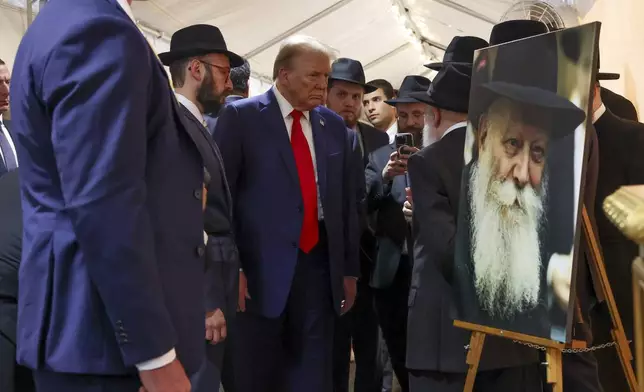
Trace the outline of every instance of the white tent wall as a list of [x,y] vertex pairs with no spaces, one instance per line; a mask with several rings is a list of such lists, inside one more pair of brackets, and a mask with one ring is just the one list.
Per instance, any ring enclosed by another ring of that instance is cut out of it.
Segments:
[[13,66],[15,55],[21,39],[27,27],[27,15],[26,11],[15,6],[0,2],[0,57],[11,69]]

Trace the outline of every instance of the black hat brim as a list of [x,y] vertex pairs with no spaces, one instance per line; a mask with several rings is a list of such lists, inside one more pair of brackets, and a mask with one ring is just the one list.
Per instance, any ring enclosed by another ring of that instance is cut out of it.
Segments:
[[[537,107],[556,114],[556,126],[548,130],[554,138],[562,137],[571,133],[586,119],[586,113],[567,99],[553,92],[530,86],[524,86],[500,81],[498,82],[492,82],[481,85],[476,98],[481,100],[483,104],[479,106],[475,112],[477,120],[483,114],[497,97],[504,97],[521,104]],[[482,96],[478,95],[483,92]]]
[[[422,103],[426,103],[433,107],[440,109],[458,113],[468,113],[468,107],[467,103],[464,105],[460,105],[452,103],[442,102],[438,101],[428,94],[424,92],[425,96],[425,101]],[[410,94],[414,97],[419,96],[424,93],[422,93],[415,92]]]
[[[413,93],[413,92],[408,95],[404,97],[387,100],[384,102],[392,106],[399,104],[414,103],[421,103],[428,104],[427,96],[426,92],[419,92]],[[419,98],[410,96],[413,94],[418,94]]]
[[358,81],[347,79],[349,78],[335,77],[329,76],[329,81],[333,80],[346,82],[361,86],[364,90],[364,93],[367,94],[371,93],[377,90],[379,88],[374,86],[358,82]]
[[240,56],[232,52],[227,50],[207,48],[188,48],[186,49],[180,49],[172,51],[160,53],[158,56],[163,65],[169,66],[176,61],[189,58],[191,57],[207,55],[208,54],[217,53],[226,55],[229,59],[231,67],[238,67],[244,65],[244,59]]
[[424,65],[425,67],[436,71],[440,71],[446,64],[453,65],[459,67],[467,67],[472,68],[472,63],[470,62],[437,62],[435,63],[431,63]]
[[596,76],[596,79],[599,80],[616,80],[620,79],[620,74],[616,73],[608,73],[598,72]]

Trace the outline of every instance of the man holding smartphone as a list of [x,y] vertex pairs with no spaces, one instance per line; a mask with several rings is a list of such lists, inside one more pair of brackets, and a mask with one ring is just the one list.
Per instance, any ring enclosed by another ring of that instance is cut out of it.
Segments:
[[420,98],[413,98],[412,93],[428,90],[430,84],[429,80],[421,76],[407,76],[402,83],[398,97],[386,103],[396,107],[398,114],[398,133],[392,143],[382,147],[370,154],[366,172],[367,200],[369,213],[378,212],[375,225],[375,234],[378,244],[378,250],[370,283],[373,289],[377,315],[390,355],[393,368],[403,391],[409,391],[406,364],[407,303],[412,267],[412,262],[407,244],[410,237],[409,227],[402,212],[402,207],[406,197],[406,189],[409,185],[406,177],[408,157],[421,147],[425,113],[429,107],[423,96],[419,94]]

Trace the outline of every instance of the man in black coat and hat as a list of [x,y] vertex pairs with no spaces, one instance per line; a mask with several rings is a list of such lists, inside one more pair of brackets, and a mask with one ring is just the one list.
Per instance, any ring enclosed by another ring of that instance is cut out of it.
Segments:
[[[592,91],[593,124],[596,129],[600,148],[599,153],[600,162],[597,183],[597,195],[594,206],[588,206],[595,210],[599,240],[603,253],[604,263],[607,275],[625,331],[627,339],[632,340],[634,323],[632,290],[630,284],[624,284],[632,281],[631,265],[638,252],[637,245],[625,237],[608,219],[603,211],[604,199],[622,186],[644,184],[644,161],[641,157],[644,146],[644,124],[623,118],[615,113],[604,99],[604,90],[600,85],[601,80],[617,80],[621,75],[614,73],[598,72]],[[607,392],[630,391],[615,347],[596,351],[599,368],[600,379]],[[593,313],[593,334],[598,344],[613,340],[610,331],[612,327],[607,307],[602,305],[597,307]]]
[[181,105],[187,123],[209,142],[220,166],[218,171],[209,173],[210,183],[207,192],[207,204],[204,220],[204,231],[207,236],[206,257],[206,283],[204,290],[206,309],[204,309],[206,329],[206,356],[199,371],[192,377],[191,381],[194,392],[217,390],[220,384],[226,337],[237,309],[239,268],[237,250],[232,234],[232,201],[219,150],[208,132],[204,118],[204,113],[209,112],[221,102],[224,93],[232,88],[230,77],[230,68],[244,65],[244,60],[236,54],[228,50],[223,36],[217,27],[209,25],[193,25],[179,30],[172,36],[170,51],[158,55],[164,65],[169,66],[177,99]]
[[[336,318],[334,337],[333,383],[335,392],[348,391],[351,346],[353,346],[356,365],[354,387],[354,392],[372,392],[378,390],[381,384],[382,372],[379,365],[378,354],[378,343],[379,337],[378,324],[373,304],[373,294],[368,282],[376,248],[374,233],[369,227],[366,211],[361,209],[361,229],[362,229],[360,261],[361,275],[358,281],[356,300],[352,309],[347,313]],[[373,92],[378,88],[365,84],[365,77],[362,65],[359,61],[347,58],[340,58],[333,62],[329,78],[327,100],[327,107],[335,112],[343,118],[347,127],[356,132],[360,146],[361,162],[360,173],[364,182],[364,169],[368,162],[369,153],[389,143],[386,134],[365,123],[358,121],[362,108],[362,101],[364,94]],[[365,199],[362,194],[360,200]]]
[[375,306],[383,336],[389,352],[393,369],[404,392],[408,390],[408,373],[405,365],[407,325],[407,302],[412,268],[411,247],[409,227],[402,212],[402,206],[405,201],[408,184],[405,173],[409,154],[417,151],[422,142],[425,115],[428,109],[427,96],[414,97],[413,93],[424,93],[429,88],[430,80],[421,76],[412,75],[404,78],[397,98],[387,101],[388,104],[396,106],[398,113],[398,134],[411,133],[413,141],[409,145],[397,147],[396,142],[383,146],[370,154],[366,172],[367,205],[369,213],[376,213],[376,221],[374,225],[378,248],[370,284],[374,289]]

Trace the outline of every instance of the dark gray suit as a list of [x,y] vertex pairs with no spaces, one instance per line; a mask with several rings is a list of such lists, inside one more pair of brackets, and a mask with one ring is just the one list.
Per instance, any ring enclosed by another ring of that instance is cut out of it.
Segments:
[[[204,288],[205,306],[204,313],[217,309],[221,309],[226,319],[228,332],[232,331],[237,308],[239,267],[238,254],[232,234],[232,201],[221,157],[217,146],[215,145],[215,152],[220,169],[210,173],[211,180],[208,188],[206,209],[204,215],[204,231],[209,235],[206,250],[206,283]],[[214,345],[206,344],[206,358],[198,372],[193,376],[191,381],[194,392],[202,392],[217,391],[221,382],[224,358],[224,353],[229,341],[225,341]],[[182,105],[182,109],[190,124],[206,138],[210,138],[206,128]]]
[[[409,173],[414,199],[413,229],[414,237],[414,267],[409,298],[407,365],[411,372],[410,383],[412,392],[428,390],[437,391],[461,391],[467,370],[465,345],[469,344],[470,333],[453,326],[454,294],[453,283],[454,247],[458,224],[458,211],[462,201],[460,196],[463,167],[463,153],[466,127],[452,130],[439,141],[415,154],[409,159]],[[477,378],[477,389],[495,391],[541,391],[538,366],[539,358],[537,351],[513,343],[509,340],[488,336],[486,340]]]
[[35,390],[30,370],[16,364],[16,337],[18,282],[18,272],[21,258],[22,238],[22,214],[18,170],[14,170],[0,177],[0,216],[2,220],[0,227],[0,391],[7,392],[29,392]]
[[[360,205],[361,228],[362,232],[360,247],[360,278],[357,284],[357,294],[353,308],[346,314],[336,319],[334,334],[334,347],[333,376],[334,392],[345,392],[349,390],[350,351],[352,344],[355,355],[355,371],[354,392],[373,392],[378,390],[382,382],[382,370],[378,350],[379,336],[378,323],[374,309],[373,291],[369,284],[369,279],[375,258],[376,246],[376,241],[369,223],[369,218],[363,205]],[[358,122],[358,136],[360,141],[362,166],[359,171],[362,177],[359,182],[364,182],[364,170],[369,160],[369,154],[381,147],[388,144],[388,138],[387,134],[369,125]],[[364,186],[360,183],[360,189],[364,190]],[[364,199],[364,195],[360,195],[360,200]]]
[[395,148],[395,144],[388,144],[370,154],[366,172],[367,202],[368,212],[376,214],[374,229],[378,247],[370,284],[373,288],[376,308],[382,333],[388,349],[394,371],[404,392],[409,390],[407,369],[405,365],[407,333],[407,311],[406,306],[411,276],[412,263],[411,246],[408,253],[403,254],[405,242],[411,245],[409,227],[402,212],[403,203],[406,199],[406,176],[396,176],[392,181],[385,183],[382,178],[382,172]]

